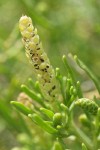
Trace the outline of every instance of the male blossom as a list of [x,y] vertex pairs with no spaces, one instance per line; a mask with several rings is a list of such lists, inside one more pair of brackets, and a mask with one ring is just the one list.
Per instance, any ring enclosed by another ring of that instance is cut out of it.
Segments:
[[32,25],[32,21],[30,17],[24,16],[22,16],[19,21],[19,27],[22,35],[22,39],[25,47],[26,52],[26,56],[28,57],[30,62],[33,66],[34,72],[35,73],[40,84],[40,87],[44,95],[47,100],[51,100],[55,98],[57,95],[57,86],[58,86],[56,81],[55,74],[53,67],[52,67],[48,58],[46,54],[43,49],[42,44],[39,39],[39,35],[37,33],[37,29]]

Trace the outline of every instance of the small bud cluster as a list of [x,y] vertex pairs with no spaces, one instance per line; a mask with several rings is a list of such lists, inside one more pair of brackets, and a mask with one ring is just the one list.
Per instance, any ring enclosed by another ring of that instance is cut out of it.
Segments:
[[93,115],[96,115],[98,110],[98,105],[92,100],[84,98],[80,98],[82,99],[78,99],[75,103],[78,107],[79,106],[85,111]]
[[22,39],[25,46],[26,52],[26,54],[29,59],[31,63],[34,67],[34,71],[36,75],[38,80],[40,83],[41,89],[46,98],[46,99],[50,100],[54,98],[55,98],[57,91],[57,83],[56,83],[54,70],[50,64],[49,60],[46,54],[43,49],[42,44],[39,39],[39,37],[37,33],[37,29],[33,27],[31,18],[26,16],[22,16],[19,22],[19,26],[23,39]]
[[20,93],[17,99],[17,101],[32,109],[34,108],[33,104],[32,99],[28,97],[25,93],[21,92],[23,93]]

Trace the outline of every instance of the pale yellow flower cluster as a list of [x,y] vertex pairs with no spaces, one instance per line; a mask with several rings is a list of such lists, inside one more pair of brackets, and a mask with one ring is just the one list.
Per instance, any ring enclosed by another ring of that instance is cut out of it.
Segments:
[[26,95],[26,94],[22,92],[22,93],[19,94],[17,100],[19,102],[25,105],[25,106],[31,108],[29,109],[33,109],[34,108],[32,99]]
[[23,38],[22,39],[25,46],[26,52],[26,54],[29,59],[31,63],[34,67],[33,66],[35,75],[36,73],[37,78],[40,83],[40,87],[43,93],[47,100],[51,100],[55,98],[57,93],[57,84],[56,82],[54,70],[50,64],[50,62],[46,54],[43,49],[42,44],[39,39],[39,37],[37,33],[37,29],[33,27],[31,18],[26,16],[22,16],[20,20],[19,21],[19,27]]

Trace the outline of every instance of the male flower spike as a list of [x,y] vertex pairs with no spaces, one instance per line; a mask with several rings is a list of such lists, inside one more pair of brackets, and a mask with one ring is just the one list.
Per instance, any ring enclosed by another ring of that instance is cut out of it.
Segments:
[[19,25],[20,31],[22,35],[22,40],[25,47],[26,52],[26,56],[28,57],[30,62],[33,66],[34,72],[35,73],[40,84],[40,87],[44,95],[47,100],[53,100],[57,95],[57,84],[56,82],[54,70],[50,64],[50,62],[46,54],[43,49],[42,44],[39,39],[39,35],[37,33],[37,29],[32,25],[32,21],[30,17],[24,16],[22,16],[19,21]]

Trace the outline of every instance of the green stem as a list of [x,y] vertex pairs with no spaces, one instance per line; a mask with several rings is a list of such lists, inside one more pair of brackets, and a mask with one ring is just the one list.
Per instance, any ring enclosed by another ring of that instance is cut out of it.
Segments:
[[94,150],[94,145],[91,143],[93,143],[82,130],[81,131],[77,125],[75,125],[75,124],[73,120],[74,120],[73,117],[73,111],[75,104],[74,106],[74,102],[73,102],[69,109],[70,113],[70,121],[69,119],[71,127],[73,133],[86,145],[89,150]]
[[62,139],[63,138],[59,138],[59,140],[63,148],[62,150],[65,150],[66,149],[66,145]]
[[85,143],[89,150],[94,150],[94,148],[91,140],[85,135],[83,131],[78,128],[72,120],[71,125],[73,126],[71,126],[74,131],[75,135],[79,137],[80,139],[80,141],[81,139],[83,143]]

